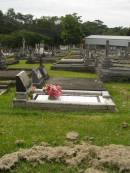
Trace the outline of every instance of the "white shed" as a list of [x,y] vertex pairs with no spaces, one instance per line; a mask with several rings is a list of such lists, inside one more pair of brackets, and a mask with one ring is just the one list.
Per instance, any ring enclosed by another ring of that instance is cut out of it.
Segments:
[[85,44],[92,45],[101,45],[105,46],[106,44],[107,39],[109,41],[109,45],[112,46],[128,47],[129,44],[130,46],[130,36],[117,36],[101,35],[91,35],[87,37],[85,37]]

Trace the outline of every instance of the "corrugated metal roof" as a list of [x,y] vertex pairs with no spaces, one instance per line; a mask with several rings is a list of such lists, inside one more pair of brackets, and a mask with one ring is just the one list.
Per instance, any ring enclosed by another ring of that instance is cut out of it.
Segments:
[[105,35],[91,35],[87,37],[84,38],[97,39],[95,38],[103,39],[107,39],[110,40],[108,39],[119,40],[130,40],[130,36],[119,36]]

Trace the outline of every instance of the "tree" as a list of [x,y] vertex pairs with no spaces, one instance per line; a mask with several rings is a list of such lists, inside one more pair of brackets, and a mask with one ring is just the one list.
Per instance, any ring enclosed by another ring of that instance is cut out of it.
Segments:
[[0,9],[0,33],[1,35],[4,31],[4,26],[3,28],[4,22],[4,15],[2,11]]
[[88,21],[83,23],[82,28],[85,36],[91,35],[95,34],[93,35],[100,34],[100,35],[104,34],[107,29],[107,28],[106,24],[105,26],[103,22],[99,20],[96,20],[92,22]]
[[61,18],[62,29],[61,36],[62,40],[63,38],[63,43],[66,44],[71,44],[69,45],[75,44],[79,44],[81,42],[83,35],[83,33],[81,27],[81,17],[77,16],[77,14],[75,13],[73,14],[66,15],[66,16]]
[[26,45],[28,46],[35,47],[35,44],[40,43],[44,40],[45,37],[42,35],[37,33],[31,32],[24,30],[20,30],[22,31],[15,32],[11,34],[7,35],[0,35],[0,42],[1,42],[3,47],[14,48],[18,48],[22,47],[22,40],[25,39],[26,41]]
[[105,33],[105,34],[110,35],[120,35],[124,36],[128,34],[128,28],[119,27],[115,27],[113,28],[108,28],[106,32]]
[[48,40],[46,40],[48,44],[53,45],[58,45],[60,44],[60,40],[61,26],[60,19],[56,16],[52,17],[48,17],[48,16],[46,17],[44,16],[39,19],[34,20],[32,26],[31,24],[31,28],[28,29],[34,31],[32,32],[37,32],[41,34],[46,35],[47,38],[48,36]]

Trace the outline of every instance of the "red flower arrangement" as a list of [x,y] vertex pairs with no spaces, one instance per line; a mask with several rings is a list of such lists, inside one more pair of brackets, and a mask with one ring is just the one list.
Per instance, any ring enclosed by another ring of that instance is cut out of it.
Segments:
[[57,85],[49,84],[47,85],[43,88],[43,89],[45,93],[49,95],[49,99],[58,99],[62,94],[62,90],[60,85]]

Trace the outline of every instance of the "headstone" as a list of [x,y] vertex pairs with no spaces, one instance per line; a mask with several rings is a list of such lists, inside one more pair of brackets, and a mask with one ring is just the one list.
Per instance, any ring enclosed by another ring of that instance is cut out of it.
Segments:
[[109,40],[107,40],[106,43],[106,57],[108,57],[109,53],[109,48],[110,50],[109,44]]
[[6,64],[6,60],[3,54],[1,48],[0,50],[0,69],[3,70],[7,68]]
[[40,66],[39,69],[44,79],[47,80],[49,77],[48,73],[47,72],[47,71],[44,66]]
[[127,49],[129,50],[127,50],[129,55],[130,51],[130,42],[128,42],[128,46]]
[[26,72],[25,71],[21,71],[17,76],[16,74],[16,92],[28,92],[26,91],[30,88],[31,84],[31,81],[28,76]]
[[112,67],[112,63],[111,59],[107,58],[104,58],[103,62],[102,60],[102,68],[106,69],[110,69],[108,68]]
[[32,72],[32,81],[33,85],[37,87],[38,88],[42,88],[45,83],[45,82],[49,77],[49,76],[44,66],[41,66],[37,69],[33,69]]
[[33,63],[33,60],[31,50],[29,50],[29,56],[27,62],[29,63]]

